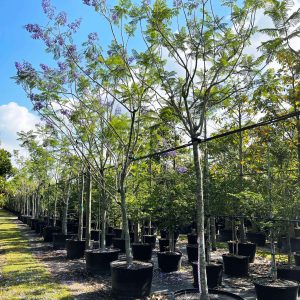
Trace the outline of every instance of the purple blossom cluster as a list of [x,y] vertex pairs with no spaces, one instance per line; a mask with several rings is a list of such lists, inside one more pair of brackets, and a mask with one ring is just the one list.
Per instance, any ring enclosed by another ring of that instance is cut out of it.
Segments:
[[69,29],[74,33],[76,33],[79,28],[81,23],[81,19],[76,19],[75,21],[70,23],[71,24],[68,24]]
[[132,56],[128,58],[128,64],[130,65],[135,59],[136,58]]
[[56,22],[60,25],[65,25],[67,22],[67,16],[65,12],[61,12],[57,15],[56,20]]
[[41,100],[39,96],[39,95],[32,93],[31,93],[28,95],[33,104],[33,110],[38,111],[44,108],[44,105]]
[[32,33],[31,36],[34,39],[44,39],[44,33],[40,26],[37,24],[28,24],[24,26],[26,30],[30,33]]
[[142,4],[145,6],[149,6],[151,4],[151,0],[143,0]]
[[89,44],[93,44],[94,42],[94,41],[98,40],[98,34],[95,32],[91,32],[93,33],[89,33],[88,36],[88,42]]
[[15,66],[17,70],[18,73],[24,73],[32,75],[35,74],[35,70],[34,69],[30,63],[25,61],[26,62],[21,63],[19,62],[15,62]]
[[[92,6],[96,7],[98,3],[97,4],[97,0],[83,0],[83,2],[85,5]],[[105,0],[101,0],[101,3],[105,3]]]
[[194,9],[198,7],[199,6],[199,2],[198,2],[195,0],[189,0],[189,4],[190,8]]
[[76,45],[73,44],[71,45],[66,46],[66,56],[73,59],[76,59],[77,55],[77,50]]
[[167,152],[162,154],[163,157],[168,157],[175,158],[177,156],[177,152],[174,150],[169,151]]
[[62,35],[59,34],[57,37],[57,41],[60,46],[62,46],[64,44],[64,40],[62,36]]
[[115,115],[117,116],[121,115],[121,107],[118,105],[115,109]]
[[63,62],[58,62],[58,65],[60,72],[65,72],[67,69],[67,64]]
[[186,167],[182,166],[178,166],[174,169],[180,174],[183,174],[187,172],[188,170]]
[[66,109],[61,109],[60,112],[61,114],[67,117],[70,117],[71,115],[71,114],[70,110]]
[[45,75],[49,75],[51,71],[51,69],[49,68],[50,67],[44,64],[40,64],[41,69],[43,70]]
[[51,6],[51,1],[49,0],[42,0],[42,7],[44,12],[48,17],[49,19],[53,19],[54,15],[54,7]]
[[113,11],[113,12],[111,16],[111,20],[116,23],[117,22],[119,17],[117,12]]

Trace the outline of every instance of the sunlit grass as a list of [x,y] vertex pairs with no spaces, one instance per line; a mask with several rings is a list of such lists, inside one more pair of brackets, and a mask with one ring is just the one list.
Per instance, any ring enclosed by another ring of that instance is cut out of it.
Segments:
[[14,300],[15,299],[50,299],[61,299],[59,300],[73,299],[70,295],[66,287],[62,286],[51,277],[51,275],[41,263],[37,261],[30,252],[27,240],[23,234],[11,220],[11,215],[0,209],[0,246],[1,252],[0,256],[1,278],[0,299]]
[[[269,249],[268,250],[262,249],[257,249],[256,254],[256,256],[258,256],[266,259],[270,261],[271,261],[272,255],[271,257],[271,253]],[[275,255],[276,262],[281,263],[288,263],[288,256],[287,254],[277,253]]]

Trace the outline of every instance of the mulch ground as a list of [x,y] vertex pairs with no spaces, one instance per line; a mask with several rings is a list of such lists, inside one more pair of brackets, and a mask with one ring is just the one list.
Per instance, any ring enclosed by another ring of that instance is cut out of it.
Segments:
[[[111,295],[111,287],[110,276],[102,275],[92,276],[85,271],[85,259],[70,260],[66,259],[66,250],[59,250],[53,251],[51,243],[45,243],[42,238],[29,229],[27,226],[16,220],[20,229],[24,231],[29,240],[32,251],[36,258],[42,262],[55,278],[63,284],[67,285],[74,299],[86,300],[99,299],[114,299]],[[182,267],[180,271],[169,273],[163,273],[158,269],[156,254],[157,250],[154,250],[153,256],[154,268],[151,296],[147,299],[156,300],[160,300],[172,299],[173,292],[179,290],[184,289],[193,288],[193,281],[192,268],[187,260],[186,251],[186,241],[180,241],[177,249],[183,252]],[[252,279],[261,276],[267,276],[269,268],[269,262],[265,259],[261,257],[257,257],[254,264],[250,264],[250,276],[245,278],[233,278],[223,275],[223,283],[221,289],[240,295],[246,300],[252,300],[256,299]],[[212,259],[217,260],[221,260],[222,254],[227,252],[226,249],[220,249],[212,253]]]

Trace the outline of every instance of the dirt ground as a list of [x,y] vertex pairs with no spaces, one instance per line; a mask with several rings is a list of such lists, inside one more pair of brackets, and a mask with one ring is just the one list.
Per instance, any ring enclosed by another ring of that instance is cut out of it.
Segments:
[[[63,284],[67,285],[74,298],[79,300],[106,299],[112,299],[110,277],[103,275],[92,276],[87,273],[85,269],[85,259],[70,260],[66,259],[66,250],[59,250],[53,251],[51,243],[45,243],[42,238],[29,229],[27,226],[16,220],[19,227],[28,237],[33,254],[43,263],[55,278]],[[154,250],[153,256],[154,268],[151,295],[148,299],[155,300],[164,299],[173,299],[173,292],[182,289],[193,288],[192,266],[188,263],[186,253],[186,241],[179,241],[177,248],[183,252],[182,267],[180,271],[169,273],[162,273],[158,268],[156,255],[157,249]],[[245,278],[233,278],[223,275],[223,283],[221,289],[240,295],[246,300],[252,300],[256,299],[253,285],[251,281],[256,277],[267,275],[269,268],[269,263],[265,258],[257,257],[254,264],[250,264],[250,276]],[[227,252],[225,248],[212,253],[212,259],[221,261],[221,255]]]

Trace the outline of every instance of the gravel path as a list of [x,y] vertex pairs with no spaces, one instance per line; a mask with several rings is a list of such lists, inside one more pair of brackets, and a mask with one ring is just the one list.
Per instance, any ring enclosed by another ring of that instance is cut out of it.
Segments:
[[[113,299],[110,294],[111,287],[110,276],[101,275],[93,276],[89,275],[85,269],[85,259],[70,260],[66,260],[66,250],[52,250],[52,244],[43,242],[43,239],[32,231],[27,228],[29,227],[16,220],[19,227],[27,235],[33,253],[40,261],[44,263],[53,276],[57,278],[61,283],[67,285],[75,299],[85,300],[100,299]],[[179,250],[183,252],[182,268],[179,272],[165,273],[160,272],[157,265],[156,249],[153,255],[154,268],[152,288],[151,300],[166,300],[172,299],[172,293],[177,290],[193,288],[193,284],[192,268],[187,259],[185,247],[186,243],[182,240],[178,246]],[[223,284],[221,289],[232,292],[241,296],[246,300],[252,300],[256,299],[253,285],[251,282],[252,278],[267,274],[269,262],[259,256],[250,267],[250,276],[246,278],[233,278],[223,275]],[[221,260],[221,255],[227,251],[222,249],[212,253],[213,260]]]

